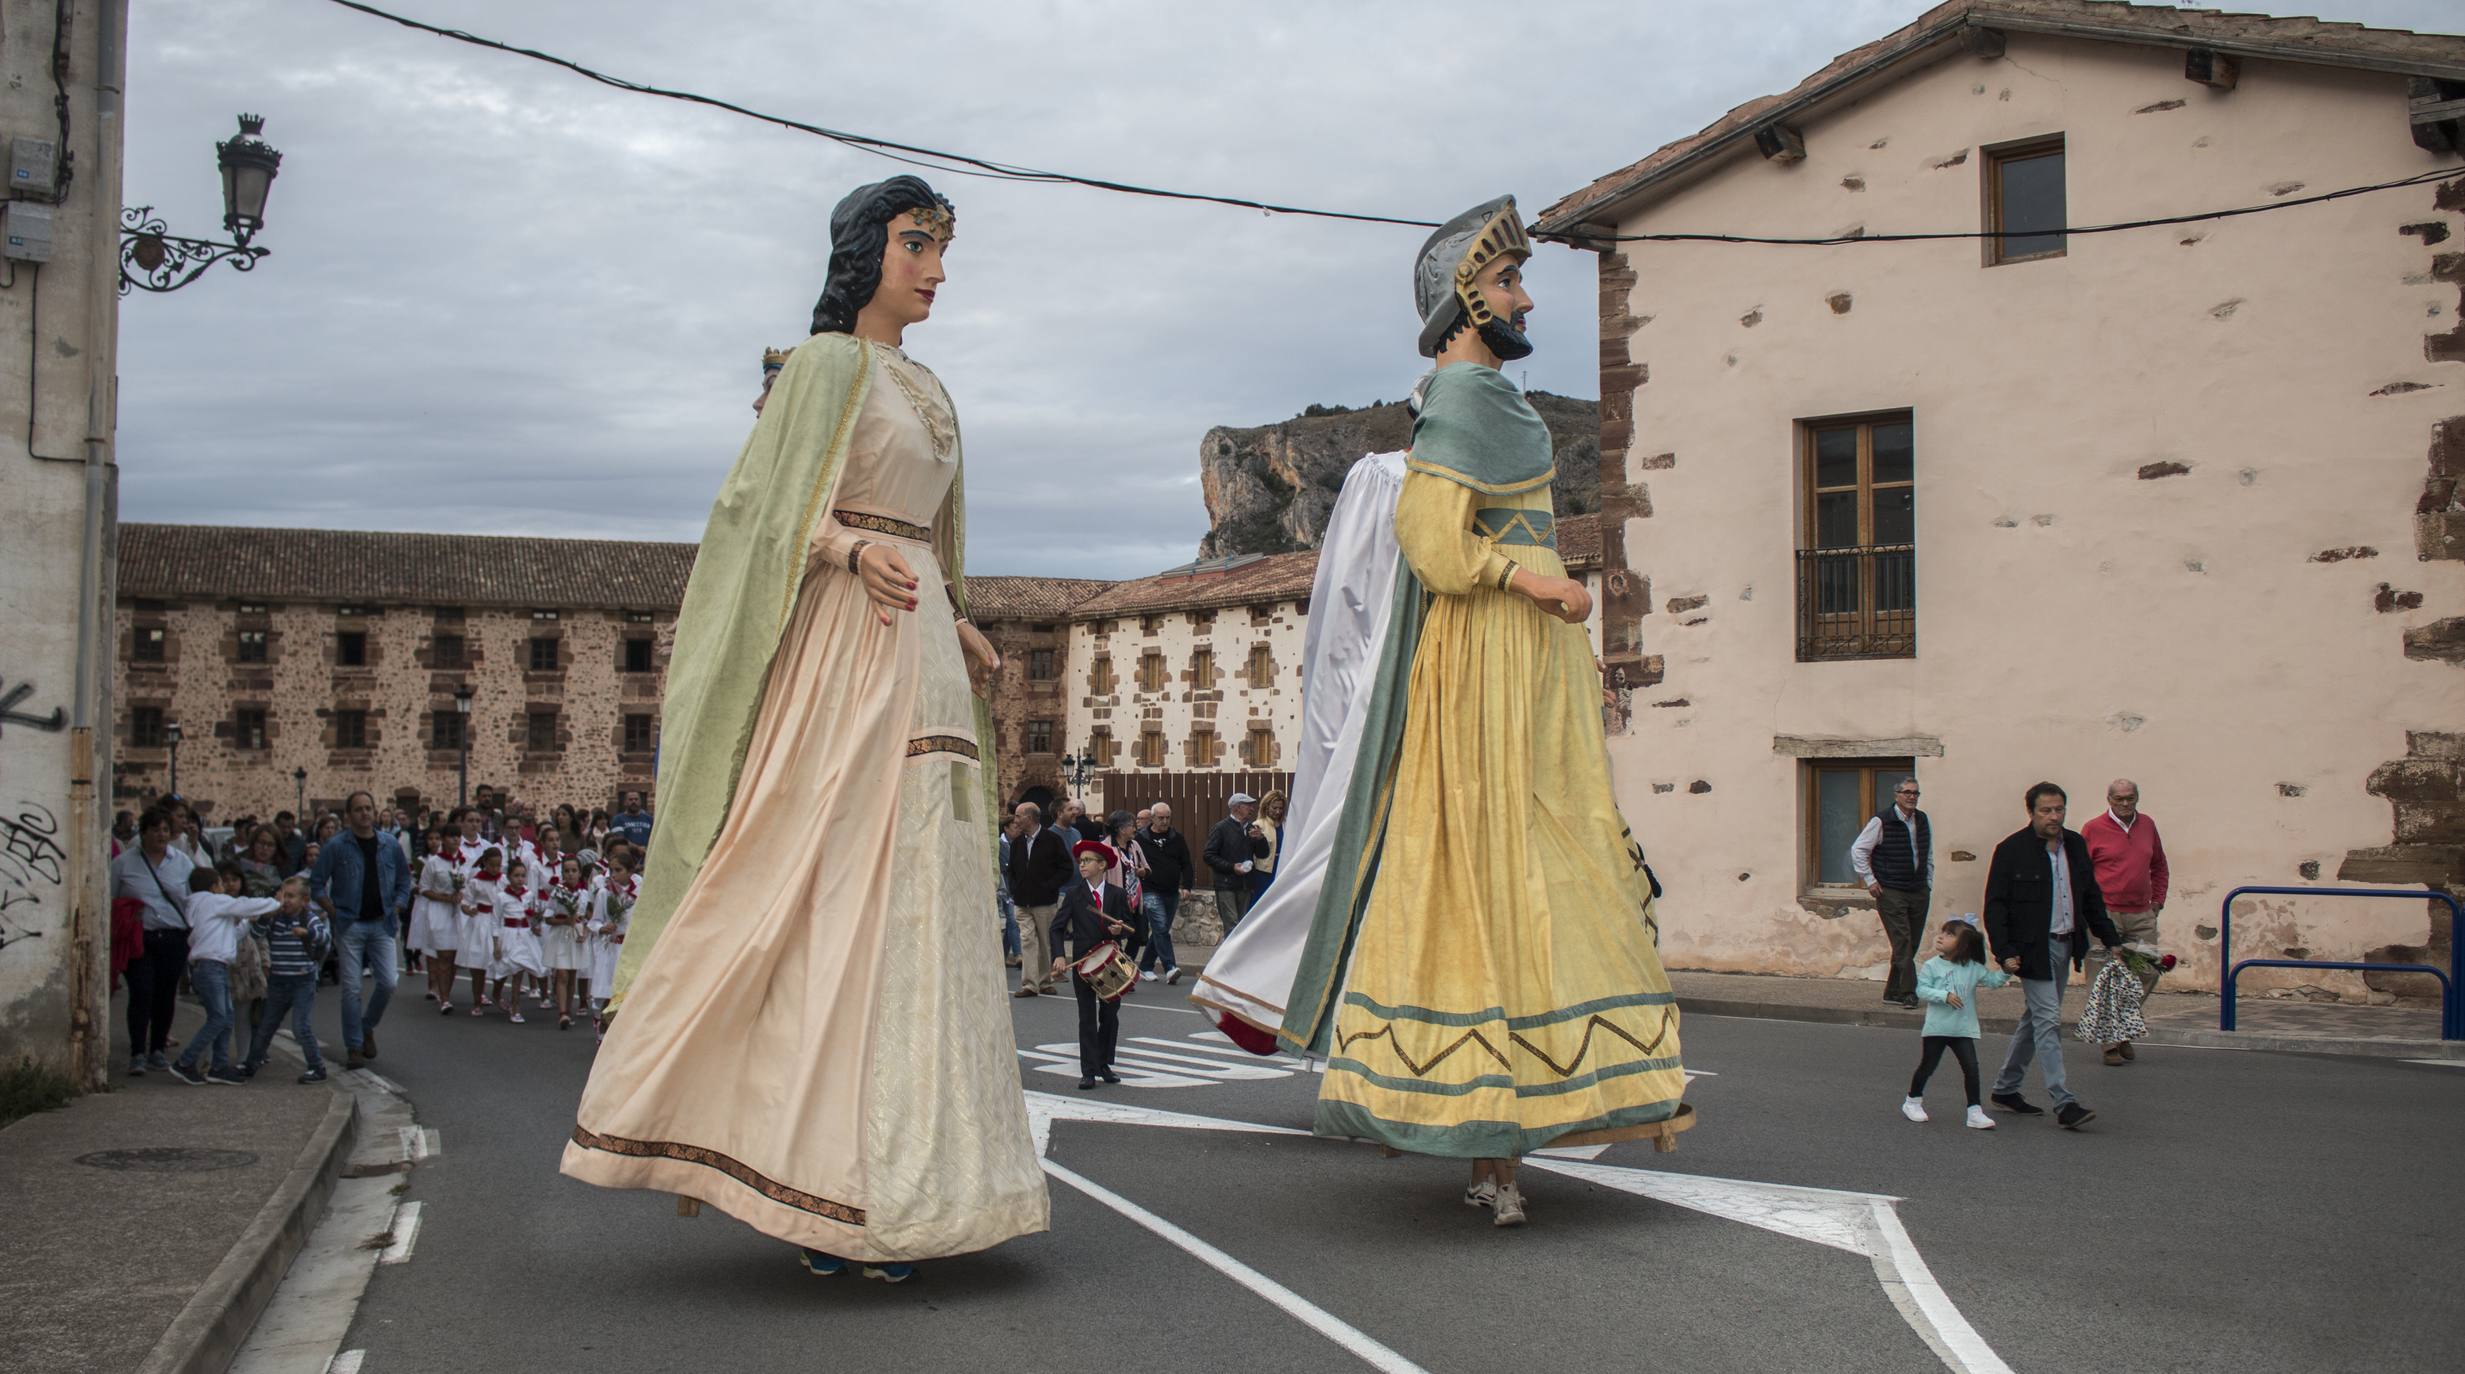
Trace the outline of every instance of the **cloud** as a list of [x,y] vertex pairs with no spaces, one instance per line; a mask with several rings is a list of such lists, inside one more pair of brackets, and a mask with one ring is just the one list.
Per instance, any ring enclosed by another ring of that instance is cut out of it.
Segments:
[[[136,520],[690,539],[749,426],[762,347],[800,339],[822,276],[828,209],[851,186],[902,170],[894,163],[703,108],[617,92],[561,72],[302,0],[135,0],[129,27],[126,199],[155,205],[177,232],[212,235],[220,215],[211,148],[239,109],[262,113],[285,158],[261,241],[273,254],[245,278],[223,267],[175,296],[132,295],[121,314],[122,514]],[[714,9],[630,0],[397,0],[409,14],[799,118],[1000,159],[1128,180],[1372,213],[1437,219],[1506,190],[1531,210],[1910,19],[1914,0],[1552,4],[1521,17],[1474,3],[1167,5],[1109,1]],[[1418,374],[1407,267],[1423,232],[932,174],[960,210],[949,288],[908,347],[945,379],[966,429],[973,571],[1134,577],[1188,559],[1207,525],[1194,467],[1207,428],[1286,419],[1307,404],[1400,397]],[[1532,386],[1596,395],[1593,260],[1551,247],[1534,263]],[[2427,0],[2349,0],[2332,15],[2414,28],[2453,24],[2453,9]]]

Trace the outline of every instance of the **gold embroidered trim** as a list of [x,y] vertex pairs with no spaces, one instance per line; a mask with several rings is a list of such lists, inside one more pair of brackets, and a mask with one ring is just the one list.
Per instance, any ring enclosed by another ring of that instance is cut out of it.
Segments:
[[[860,350],[846,405],[841,410],[822,467],[797,524],[802,536],[796,549],[809,548],[818,510],[826,494],[832,489],[845,458],[845,447],[855,418],[868,391],[872,359],[870,350]],[[784,590],[774,643],[792,618],[795,600],[803,579],[804,561],[801,556],[795,560]],[[727,797],[732,804],[736,784],[732,780]],[[839,456],[835,463],[826,456],[831,453]],[[735,766],[741,771],[741,757]]]
[[722,1173],[775,1202],[853,1226],[866,1226],[865,1210],[786,1185],[768,1177],[732,1157],[706,1147],[668,1141],[650,1141],[596,1133],[577,1123],[570,1139],[579,1146],[631,1157],[665,1159],[702,1165]]
[[843,509],[833,509],[833,518],[843,526],[928,543],[932,534],[928,527],[885,516]]
[[911,758],[938,753],[955,754],[974,761],[980,758],[979,748],[973,740],[953,735],[929,735],[911,739],[906,746],[906,756]]
[[[898,365],[883,368],[907,399],[926,430],[936,458],[947,462],[956,443],[957,431],[954,411],[945,397],[929,397]],[[935,391],[941,390],[935,378]]]
[[[1604,1030],[1648,1058],[1666,1040],[1675,1016],[1672,1008],[1664,1007],[1660,1027],[1647,1044],[1597,1013],[1587,1018],[1582,1039],[1570,1062],[1562,1066],[1523,1033],[1510,1031],[1507,1037],[1512,1044],[1530,1054],[1561,1079],[1573,1076],[1588,1060],[1596,1032]],[[1502,1068],[1512,1070],[1509,1060],[1477,1029],[1469,1029],[1425,1061],[1417,1063],[1404,1049],[1390,1024],[1356,1034],[1338,1036],[1338,1052],[1348,1051],[1355,1043],[1386,1038],[1399,1061],[1416,1077],[1422,1078],[1469,1043],[1476,1045]]]

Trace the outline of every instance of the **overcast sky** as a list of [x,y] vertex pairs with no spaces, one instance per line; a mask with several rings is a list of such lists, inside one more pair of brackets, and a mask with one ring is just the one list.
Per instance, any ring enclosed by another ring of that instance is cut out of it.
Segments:
[[[126,195],[192,236],[220,236],[213,148],[240,109],[261,113],[284,161],[260,241],[273,255],[247,277],[222,267],[175,295],[132,294],[121,314],[120,509],[128,520],[692,540],[749,426],[762,348],[801,339],[823,276],[829,209],[848,188],[907,169],[809,136],[592,84],[550,67],[420,34],[317,0],[133,0],[129,33]],[[1920,0],[1622,0],[1509,8],[1457,0],[1211,4],[918,0],[900,4],[681,5],[657,0],[392,0],[390,8],[641,79],[841,128],[1079,174],[1336,209],[1436,219],[1509,191],[1527,212],[1921,14]],[[934,317],[907,337],[956,398],[967,440],[972,572],[1132,577],[1188,560],[1206,527],[1195,456],[1209,426],[1283,420],[1310,403],[1398,398],[1418,375],[1408,262],[1424,233],[928,173],[958,208],[959,235]],[[1596,395],[1593,258],[1546,246],[1533,266],[1533,387]],[[2455,33],[2465,15],[2457,0],[2330,0],[2240,7]]]

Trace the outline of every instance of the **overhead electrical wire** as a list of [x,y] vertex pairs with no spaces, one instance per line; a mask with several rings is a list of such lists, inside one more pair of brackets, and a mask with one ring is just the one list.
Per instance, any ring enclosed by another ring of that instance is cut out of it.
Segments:
[[[328,0],[332,4],[434,36],[559,67],[610,88],[708,107],[774,126],[827,139],[847,147],[932,171],[999,180],[1074,186],[1136,196],[1221,205],[1283,215],[1418,228],[1435,228],[1439,221],[1292,206],[1242,197],[1168,189],[1015,165],[830,127],[753,109],[719,97],[612,76],[570,58],[415,19],[357,0]],[[1699,243],[1775,246],[1807,246],[2091,235],[2235,218],[2429,183],[2465,172],[2465,166],[2449,166],[2397,179],[2251,205],[2093,225],[2011,230],[1857,233],[1802,237],[1695,232],[1569,235],[1580,243]]]

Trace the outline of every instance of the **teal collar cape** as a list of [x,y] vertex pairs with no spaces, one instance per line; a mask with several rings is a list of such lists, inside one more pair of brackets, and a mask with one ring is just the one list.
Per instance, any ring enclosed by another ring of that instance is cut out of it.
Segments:
[[[1409,683],[1422,626],[1433,597],[1399,554],[1392,613],[1368,704],[1361,745],[1364,752],[1351,777],[1330,863],[1277,1039],[1288,1049],[1324,1056],[1328,1052],[1336,998],[1376,877],[1390,810],[1396,762],[1405,730]],[[1492,367],[1460,362],[1434,370],[1416,388],[1419,405],[1406,472],[1444,479],[1488,495],[1515,495],[1548,485],[1556,473],[1548,428],[1519,390]]]

